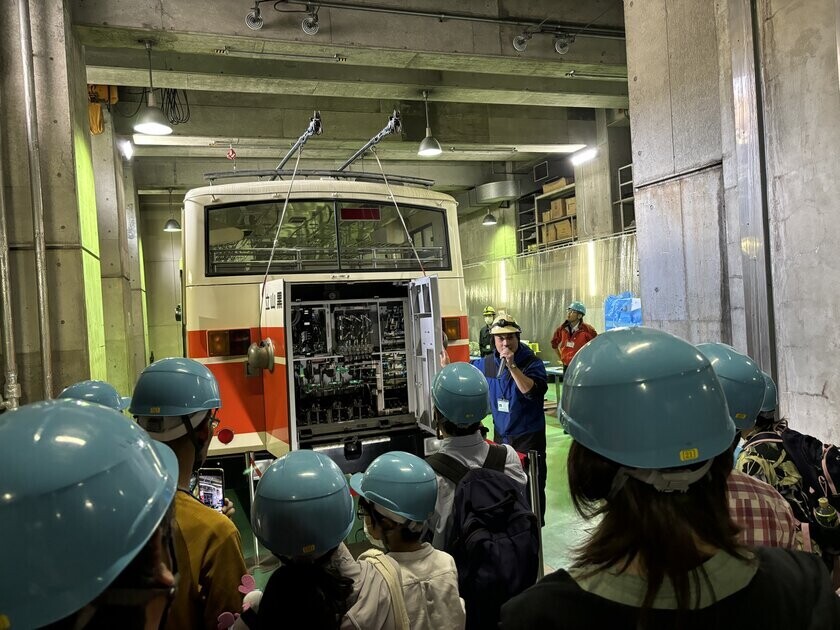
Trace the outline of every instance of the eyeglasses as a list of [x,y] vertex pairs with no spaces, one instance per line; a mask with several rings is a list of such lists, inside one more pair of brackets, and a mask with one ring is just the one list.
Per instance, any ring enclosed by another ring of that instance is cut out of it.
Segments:
[[363,520],[366,518],[370,518],[370,516],[369,512],[365,509],[363,507],[359,506],[356,513],[357,517],[359,520]]

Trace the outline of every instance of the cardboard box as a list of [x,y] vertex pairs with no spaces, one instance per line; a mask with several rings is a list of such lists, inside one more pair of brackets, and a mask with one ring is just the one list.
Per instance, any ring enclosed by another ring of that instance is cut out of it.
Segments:
[[551,219],[555,220],[563,218],[565,215],[565,199],[559,199],[552,202],[551,209]]
[[572,197],[565,200],[566,204],[566,215],[569,216],[576,215],[576,211],[577,207],[576,202],[576,198]]
[[564,220],[553,224],[554,230],[555,240],[562,241],[571,239],[574,235],[574,231],[571,220]]
[[556,180],[543,185],[543,194],[549,193],[564,187],[571,183],[565,178],[560,178]]
[[541,233],[541,238],[539,242],[544,243],[548,242],[549,228],[549,227],[553,227],[553,225],[544,225],[540,227]]
[[547,223],[553,219],[552,212],[551,208],[550,210],[543,211],[542,214],[542,221],[543,223]]

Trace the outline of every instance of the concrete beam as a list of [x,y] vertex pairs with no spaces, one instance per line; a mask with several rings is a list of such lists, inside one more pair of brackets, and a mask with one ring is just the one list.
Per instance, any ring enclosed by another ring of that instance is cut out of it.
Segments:
[[[196,58],[180,58],[167,63],[167,69],[154,71],[154,87],[234,93],[274,94],[391,100],[420,100],[423,89],[431,90],[431,101],[485,104],[530,105],[555,107],[625,108],[629,105],[626,84],[618,82],[599,82],[580,79],[547,79],[543,78],[477,75],[468,73],[438,73],[407,71],[386,75],[379,69],[307,64],[284,64],[221,59],[212,64]],[[92,52],[86,56],[88,83],[140,87],[149,87],[149,74],[145,66],[130,67],[144,60],[128,60],[115,53],[105,55]]]
[[[346,57],[352,65],[476,72],[522,76],[564,77],[568,71],[597,75],[625,75],[624,41],[620,39],[594,39],[580,32],[567,55],[556,55],[550,35],[535,35],[524,52],[514,51],[511,39],[523,31],[523,26],[479,23],[324,9],[319,12],[320,32],[314,37],[306,36],[299,27],[304,14],[274,12],[267,3],[261,7],[266,26],[257,32],[245,27],[244,18],[251,6],[222,0],[204,0],[198,10],[191,0],[169,0],[165,3],[139,3],[133,0],[72,0],[72,15],[81,40],[88,47],[99,46],[143,49],[136,41],[154,29],[157,49],[169,52],[204,54],[227,47],[238,54],[307,56],[331,58],[336,54]],[[577,22],[582,27],[591,22],[596,26],[618,25],[617,33],[622,33],[622,3],[617,0],[584,3],[549,0],[487,2],[483,0],[466,0],[457,4],[457,12],[483,17],[556,22]],[[418,8],[453,12],[453,3],[443,0],[418,2]],[[384,0],[376,4],[409,9],[409,4],[400,0]]]

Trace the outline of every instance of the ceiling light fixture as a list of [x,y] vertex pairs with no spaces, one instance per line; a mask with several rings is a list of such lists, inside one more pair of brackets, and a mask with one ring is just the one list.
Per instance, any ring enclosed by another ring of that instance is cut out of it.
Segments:
[[245,18],[245,23],[248,28],[252,30],[258,30],[262,29],[264,22],[259,8],[259,4],[255,2],[255,5]]
[[157,106],[152,78],[152,68],[151,55],[152,41],[148,40],[141,40],[145,45],[148,57],[149,77],[149,89],[147,105],[141,108],[133,127],[135,132],[151,135],[168,135],[172,133],[172,128],[162,110]]
[[482,223],[483,226],[494,226],[497,224],[497,220],[492,213],[488,211],[485,217],[483,218]]
[[426,126],[426,133],[425,137],[421,142],[418,151],[418,156],[425,157],[436,157],[442,154],[442,150],[440,144],[432,135],[429,119],[428,100],[428,92],[423,89],[422,94],[425,106]]
[[313,36],[318,33],[320,26],[319,27],[318,11],[320,7],[315,7],[314,9],[308,5],[309,15],[302,20],[301,27],[304,33],[308,35]]
[[573,165],[577,166],[592,160],[597,156],[598,152],[597,148],[586,148],[574,154],[570,158],[570,160]]
[[568,53],[571,45],[575,40],[575,36],[570,34],[561,32],[555,36],[554,45],[555,51],[562,56]]
[[181,226],[178,221],[174,217],[174,213],[172,213],[172,188],[169,188],[168,191],[169,197],[168,201],[168,205],[170,210],[171,217],[167,220],[163,229],[166,232],[181,232]]
[[512,44],[515,50],[519,52],[523,52],[527,49],[528,42],[533,36],[533,34],[529,32],[523,32],[523,33],[514,37],[512,41]]

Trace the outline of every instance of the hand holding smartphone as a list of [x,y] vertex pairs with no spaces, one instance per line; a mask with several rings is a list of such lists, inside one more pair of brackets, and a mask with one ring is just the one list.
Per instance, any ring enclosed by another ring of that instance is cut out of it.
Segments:
[[198,497],[201,502],[222,513],[224,505],[224,471],[220,468],[200,468],[198,471]]

